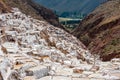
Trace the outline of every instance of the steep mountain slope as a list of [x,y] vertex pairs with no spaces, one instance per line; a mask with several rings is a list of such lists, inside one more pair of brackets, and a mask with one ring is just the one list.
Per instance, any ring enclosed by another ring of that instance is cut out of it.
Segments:
[[0,0],[0,13],[3,13],[10,12],[10,9],[6,6],[2,0]]
[[31,0],[3,0],[6,5],[12,7],[18,7],[21,11],[27,15],[29,15],[37,19],[41,20],[45,20],[51,24],[58,27],[62,28],[62,27],[59,23],[58,18],[52,11],[42,6],[35,3]]
[[120,0],[109,0],[107,3],[103,4],[100,6],[88,16],[80,23],[79,27],[76,28],[73,32],[73,34],[79,38],[91,51],[92,53],[99,54],[103,61],[104,60],[110,60],[112,58],[116,57],[120,57],[120,12],[119,14],[120,10]]
[[0,14],[0,80],[83,80],[81,79],[90,80],[119,80],[120,78],[120,59],[114,59],[108,62],[102,62],[99,60],[93,57],[83,44],[76,38],[70,34],[69,34],[63,30],[53,26],[46,22],[46,21],[34,19],[28,15],[23,14],[18,8],[12,8],[9,10],[11,11],[6,13],[8,7],[3,5],[0,9],[5,9],[5,14],[4,11]]
[[94,10],[97,6],[106,1],[107,0],[34,0],[32,1],[36,1],[36,2],[41,4],[56,11],[61,12],[74,12],[72,13],[76,12],[80,12],[84,14],[87,14]]

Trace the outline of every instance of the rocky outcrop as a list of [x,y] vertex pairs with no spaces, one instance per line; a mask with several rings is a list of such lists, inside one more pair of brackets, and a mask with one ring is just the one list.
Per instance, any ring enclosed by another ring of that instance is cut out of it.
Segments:
[[102,60],[106,61],[111,60],[111,59],[117,57],[115,58],[120,58],[120,36],[119,38],[120,32],[120,13],[119,15],[120,9],[120,1],[118,0],[109,0],[109,1],[105,3],[100,6],[83,20],[80,24],[79,27],[76,28],[73,32],[73,34],[79,38],[91,51],[91,53],[95,54],[99,54]]
[[32,17],[36,19],[43,20],[44,20],[57,27],[62,28],[63,28],[60,24],[58,18],[51,10],[44,7],[35,3],[31,0],[3,0],[6,5],[10,7],[16,7],[20,9],[24,14],[29,15]]

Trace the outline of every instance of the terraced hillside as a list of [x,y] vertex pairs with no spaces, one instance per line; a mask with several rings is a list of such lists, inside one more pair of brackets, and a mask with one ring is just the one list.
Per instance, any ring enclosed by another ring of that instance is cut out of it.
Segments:
[[58,28],[51,25],[47,22],[43,20],[38,20],[33,18],[28,15],[23,14],[19,9],[15,7],[14,8],[8,7],[3,1],[4,7],[3,4],[0,10],[2,11],[0,14],[0,80],[62,80],[92,80],[119,80],[120,78],[120,59],[112,59],[111,61],[107,62],[103,62],[98,59],[100,58],[94,57],[92,56],[87,48],[76,38],[70,34],[61,29]]
[[87,80],[119,80],[120,78],[120,59],[114,59],[108,62],[103,62],[98,59],[93,57],[85,47],[82,43],[73,36],[62,30],[51,25],[44,21],[37,20],[27,16],[19,11],[18,8],[13,8],[12,13],[5,13],[0,14],[0,25],[1,23],[0,30],[0,79],[3,80],[57,80],[82,80],[80,79]]

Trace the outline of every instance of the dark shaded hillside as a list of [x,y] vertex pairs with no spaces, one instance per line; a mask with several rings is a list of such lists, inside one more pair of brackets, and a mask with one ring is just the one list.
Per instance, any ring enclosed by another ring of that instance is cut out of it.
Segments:
[[106,1],[107,0],[32,0],[43,5],[49,8],[51,8],[51,9],[56,11],[60,13],[69,12],[73,13],[77,13],[88,14],[96,8],[97,6]]
[[110,58],[120,57],[120,0],[109,0],[108,2],[103,4],[103,5],[100,6],[88,16],[80,23],[79,27],[78,27],[74,30],[72,34],[73,34],[79,38],[91,51],[91,52],[95,54],[99,54],[102,60],[106,61],[112,59]]
[[0,13],[3,13],[10,12],[10,8],[4,4],[5,3],[1,0],[0,1]]
[[4,1],[8,6],[13,7],[18,7],[21,11],[27,15],[29,15],[33,17],[34,18],[41,20],[45,20],[51,24],[53,25],[61,28],[62,27],[59,23],[58,17],[50,10],[42,6],[35,3],[31,0],[4,0]]

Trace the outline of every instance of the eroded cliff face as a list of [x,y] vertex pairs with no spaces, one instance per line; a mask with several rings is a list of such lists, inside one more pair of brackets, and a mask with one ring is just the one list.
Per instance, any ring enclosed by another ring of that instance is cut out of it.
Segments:
[[56,27],[63,28],[60,24],[58,18],[51,10],[44,7],[35,3],[31,0],[3,0],[6,5],[10,7],[16,7],[20,9],[23,13],[32,17],[36,19],[43,20],[47,21],[48,22]]
[[105,3],[100,6],[83,20],[80,24],[79,27],[76,28],[73,32],[73,34],[79,38],[91,51],[91,53],[95,54],[99,54],[102,60],[106,61],[116,57],[119,58],[120,58],[120,12],[119,14],[120,10],[120,1],[118,0],[109,0],[109,1]]

